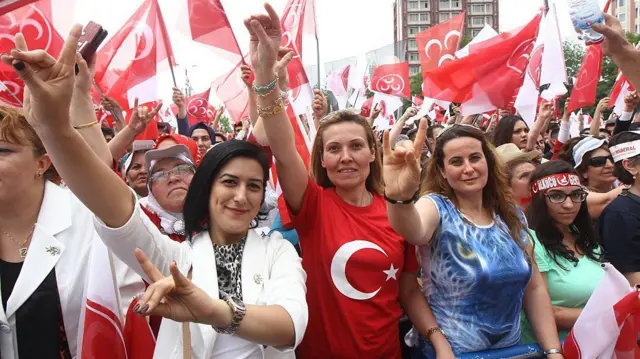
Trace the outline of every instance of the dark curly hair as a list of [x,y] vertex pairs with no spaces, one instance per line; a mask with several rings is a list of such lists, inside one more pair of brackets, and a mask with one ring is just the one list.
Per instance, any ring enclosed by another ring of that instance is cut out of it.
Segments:
[[[560,264],[558,258],[562,257],[573,263],[574,267],[579,263],[575,253],[562,243],[563,235],[556,226],[554,220],[550,217],[544,194],[540,192],[533,195],[532,201],[527,213],[529,227],[535,231],[540,242],[558,265],[563,269],[568,270]],[[586,200],[581,205],[580,210],[569,229],[576,235],[576,248],[580,254],[584,255],[593,260],[600,262],[604,262],[604,256],[602,252],[597,253],[599,246],[595,234],[591,218],[588,211]],[[532,183],[537,180],[551,175],[563,173],[577,174],[576,170],[567,162],[560,160],[553,160],[545,163],[538,166],[531,179]]]

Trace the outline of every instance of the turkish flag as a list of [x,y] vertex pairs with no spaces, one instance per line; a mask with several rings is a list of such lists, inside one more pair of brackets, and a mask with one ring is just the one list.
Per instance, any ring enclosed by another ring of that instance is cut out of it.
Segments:
[[133,309],[138,302],[138,298],[134,298],[129,307],[126,316],[124,330],[123,334],[127,352],[128,358],[143,359],[152,359],[155,348],[156,339],[147,318],[142,317],[134,312]]
[[416,35],[416,41],[418,48],[422,71],[423,73],[441,66],[448,61],[455,60],[454,54],[457,50],[464,24],[465,12],[453,17],[447,21],[436,25]]
[[412,99],[412,103],[416,106],[420,107],[424,103],[424,99],[421,97],[417,96],[413,96]]
[[[127,21],[123,26],[103,47],[98,53],[96,63],[96,71],[95,80],[106,95],[110,97],[124,97],[129,90],[155,77],[157,73],[157,64],[166,59],[171,67],[175,67],[175,61],[163,17],[157,0],[145,0],[138,9]],[[137,96],[143,101],[150,101],[158,97],[153,90],[145,89],[143,94]],[[125,108],[129,104],[119,103]]]
[[407,99],[411,98],[409,76],[409,66],[407,61],[399,63],[383,65],[376,67],[373,72],[371,82],[371,91],[407,98]]
[[495,108],[504,108],[512,100],[514,92],[523,84],[523,78],[538,31],[542,15],[538,15],[524,27],[500,35],[484,42],[481,49],[463,58],[451,61],[423,74],[424,82],[424,97],[465,104],[469,108],[471,113],[476,109],[479,114]]
[[230,116],[233,122],[237,123],[242,119],[248,116],[248,94],[247,85],[242,81],[240,67],[243,62],[238,62],[234,68],[229,72],[222,75],[213,81],[211,87],[216,95],[224,104],[227,112]]
[[582,64],[577,76],[577,80],[572,90],[567,111],[572,112],[580,108],[587,107],[595,104],[597,87],[601,74],[603,59],[603,53],[600,44],[596,44],[588,46]]
[[198,42],[218,48],[238,55],[242,54],[240,50],[223,6],[220,0],[188,0],[189,23],[192,39]]
[[638,333],[640,333],[640,296],[637,290],[632,289],[625,277],[608,263],[605,263],[605,274],[592,294],[564,343],[563,350],[565,358],[569,359],[592,358],[625,358],[636,359],[640,358],[640,348],[638,344]]
[[24,95],[24,84],[22,81],[13,69],[0,69],[0,81],[2,84],[0,88],[0,101],[17,108],[21,108]]
[[374,97],[373,96],[369,98],[362,104],[360,115],[361,115],[364,117],[370,117],[372,109],[373,103],[373,99]]

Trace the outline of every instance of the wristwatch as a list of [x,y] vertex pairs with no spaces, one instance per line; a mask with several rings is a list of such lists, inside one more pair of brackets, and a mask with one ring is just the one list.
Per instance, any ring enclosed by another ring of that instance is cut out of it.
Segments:
[[228,304],[232,311],[232,319],[229,325],[225,328],[217,327],[213,326],[214,330],[219,333],[224,334],[233,335],[237,330],[240,324],[246,313],[246,307],[244,303],[239,299],[230,295],[225,297],[225,302]]

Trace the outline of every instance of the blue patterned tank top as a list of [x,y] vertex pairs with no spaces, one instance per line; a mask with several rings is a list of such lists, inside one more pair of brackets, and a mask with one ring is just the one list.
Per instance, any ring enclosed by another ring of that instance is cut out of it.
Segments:
[[[420,246],[421,263],[423,271],[423,289],[439,325],[445,332],[455,354],[465,353],[512,346],[520,343],[520,314],[524,292],[532,273],[527,256],[511,237],[505,223],[497,217],[492,224],[487,226],[479,226],[466,219],[448,198],[430,193],[427,197],[433,201],[438,209],[440,218],[438,230],[428,245]],[[423,343],[423,351],[431,357],[435,357],[432,348]],[[527,234],[523,229],[520,241],[527,242]]]

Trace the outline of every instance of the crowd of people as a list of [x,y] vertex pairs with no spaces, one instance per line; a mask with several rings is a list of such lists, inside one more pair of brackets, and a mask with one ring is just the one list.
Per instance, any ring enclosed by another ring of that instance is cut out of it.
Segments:
[[[600,102],[588,132],[571,139],[568,112],[554,119],[554,105],[543,101],[531,129],[520,116],[499,110],[484,128],[470,116],[454,115],[443,125],[425,118],[408,125],[417,110],[410,107],[389,132],[372,128],[377,111],[366,117],[353,110],[330,112],[324,94],[315,90],[313,109],[315,132],[308,167],[296,147],[294,129],[286,112],[287,66],[293,54],[281,50],[282,32],[278,16],[268,3],[265,12],[244,20],[250,36],[250,64],[241,68],[249,93],[250,118],[235,125],[232,135],[219,131],[219,117],[190,126],[183,93],[173,88],[173,100],[178,109],[178,129],[163,126],[156,141],[134,141],[160,109],[136,106],[129,121],[112,132],[99,127],[90,94],[93,66],[75,52],[82,27],[73,26],[58,60],[41,50],[29,50],[21,35],[16,36],[16,49],[1,57],[26,83],[24,109],[0,106],[0,339],[1,358],[76,358],[81,348],[83,297],[92,244],[101,241],[118,257],[112,262],[124,312],[135,297],[135,313],[148,318],[157,340],[153,358],[403,358],[411,351],[427,358],[452,358],[464,354],[537,342],[547,358],[563,358],[561,340],[567,336],[604,273],[601,263],[608,261],[634,285],[640,284],[640,129],[634,117],[640,98],[634,91],[625,97],[625,114],[602,126],[608,98]],[[627,42],[616,19],[606,15],[606,23],[593,27],[606,37],[602,47],[635,86],[640,86],[640,52]]]

